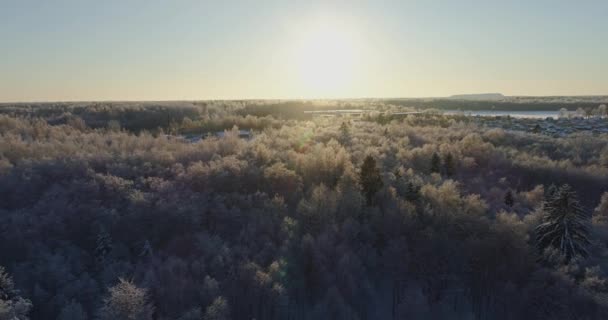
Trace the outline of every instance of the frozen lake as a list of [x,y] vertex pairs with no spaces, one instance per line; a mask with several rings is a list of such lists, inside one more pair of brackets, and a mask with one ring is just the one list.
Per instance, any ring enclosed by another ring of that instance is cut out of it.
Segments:
[[[559,114],[559,111],[511,111],[489,110],[479,110],[477,111],[465,111],[464,110],[464,114],[474,116],[508,116],[519,118],[539,118],[543,119],[549,117],[558,118]],[[455,111],[451,110],[449,111],[445,111],[446,114],[462,114],[463,111]]]

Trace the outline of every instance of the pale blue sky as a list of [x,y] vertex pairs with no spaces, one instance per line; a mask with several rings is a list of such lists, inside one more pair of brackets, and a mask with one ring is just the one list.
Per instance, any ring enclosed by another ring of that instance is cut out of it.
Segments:
[[170,1],[0,0],[0,101],[129,100],[358,97],[395,97],[440,96],[462,93],[499,92],[510,95],[571,95],[608,94],[608,1],[348,1],[338,2],[318,1]]

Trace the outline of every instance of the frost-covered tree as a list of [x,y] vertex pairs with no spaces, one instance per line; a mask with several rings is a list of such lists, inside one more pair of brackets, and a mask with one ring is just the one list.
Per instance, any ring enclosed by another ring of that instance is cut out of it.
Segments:
[[204,315],[203,320],[227,320],[231,319],[230,316],[230,309],[228,303],[226,299],[222,297],[219,297],[214,300],[212,304],[207,307]]
[[0,266],[0,299],[5,300],[6,300],[10,299],[16,295],[16,291],[14,287],[14,284],[12,279],[5,270],[4,267]]
[[608,192],[605,192],[602,196],[598,205],[595,209],[593,213],[593,223],[599,225],[608,225]]
[[576,116],[580,118],[586,117],[585,116],[585,109],[582,108],[582,107],[578,107],[580,108],[577,108],[576,112]]
[[1,265],[0,268],[0,320],[28,320],[28,314],[32,306],[30,301],[19,296],[18,291],[14,288],[14,284],[12,279]]
[[377,167],[375,159],[369,154],[365,159],[362,165],[360,173],[360,182],[362,193],[366,200],[367,205],[370,206],[372,205],[374,195],[382,188],[383,184],[379,168]]
[[147,292],[146,290],[138,287],[130,281],[119,279],[119,283],[109,289],[109,294],[104,300],[102,306],[99,311],[98,316],[98,320],[151,320],[154,308],[148,301]]
[[604,117],[608,114],[607,111],[607,106],[605,104],[601,104],[603,105],[598,106],[597,111],[598,116],[600,117]]
[[301,216],[300,218],[304,232],[314,234],[318,234],[324,226],[333,221],[337,209],[338,203],[335,192],[326,187],[325,185],[321,184],[312,190],[311,195],[309,199],[303,199],[299,204],[297,209]]
[[569,185],[566,184],[559,188],[555,195],[546,201],[543,208],[542,223],[536,227],[536,241],[541,253],[548,249],[557,250],[566,263],[578,257],[586,257],[588,253],[586,247],[590,244],[588,226],[590,215],[581,207],[576,194]]

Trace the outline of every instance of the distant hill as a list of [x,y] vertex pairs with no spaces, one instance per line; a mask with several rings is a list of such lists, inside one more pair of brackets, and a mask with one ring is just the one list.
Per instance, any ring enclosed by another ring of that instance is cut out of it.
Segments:
[[500,93],[483,93],[481,94],[465,94],[453,95],[448,98],[453,99],[468,100],[485,101],[501,100],[506,99],[504,95]]

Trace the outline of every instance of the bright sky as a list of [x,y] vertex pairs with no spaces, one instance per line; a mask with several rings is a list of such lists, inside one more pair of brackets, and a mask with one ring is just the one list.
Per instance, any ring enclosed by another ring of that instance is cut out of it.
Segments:
[[513,0],[505,1],[343,1],[262,1],[52,0],[0,0],[0,101],[135,100],[286,98],[407,97],[440,96],[463,93],[500,92],[507,95],[573,95],[608,94],[608,1]]

